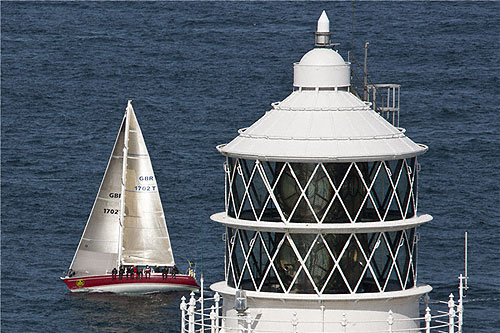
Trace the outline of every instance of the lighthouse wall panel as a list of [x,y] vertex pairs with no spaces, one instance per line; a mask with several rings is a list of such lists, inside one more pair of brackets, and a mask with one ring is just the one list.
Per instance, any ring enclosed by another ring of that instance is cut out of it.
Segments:
[[[248,305],[247,316],[253,319],[251,325],[252,331],[269,332],[277,331],[284,332],[389,332],[388,317],[391,310],[394,321],[392,328],[393,332],[408,331],[419,331],[418,323],[406,319],[419,317],[418,302],[419,295],[413,296],[379,299],[359,299],[355,301],[349,300],[337,300],[285,299],[248,297]],[[245,317],[239,317],[236,311],[230,306],[224,306],[222,315],[227,316],[225,320],[225,326],[231,328],[246,327]],[[234,304],[234,295],[223,294],[225,304]],[[297,325],[295,331],[292,323],[296,320]],[[342,323],[345,318],[345,330]],[[320,310],[323,304],[325,310]]]

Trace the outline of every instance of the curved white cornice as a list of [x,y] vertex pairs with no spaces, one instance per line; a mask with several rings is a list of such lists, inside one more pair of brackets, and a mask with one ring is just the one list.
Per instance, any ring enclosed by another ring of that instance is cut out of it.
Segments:
[[[381,300],[393,299],[419,296],[431,292],[433,287],[424,284],[416,287],[405,290],[384,292],[368,293],[342,294],[324,294],[320,295],[316,294],[299,294],[266,292],[246,291],[247,298],[273,299],[282,300],[311,301],[323,300],[326,301],[346,301]],[[224,280],[211,285],[210,289],[223,295],[229,295],[234,296],[237,289],[228,286]]]
[[269,232],[309,233],[315,234],[320,233],[331,233],[344,234],[357,233],[384,232],[402,230],[416,227],[432,220],[432,216],[427,214],[420,215],[412,218],[401,220],[389,221],[346,223],[292,223],[257,221],[243,220],[230,217],[224,212],[214,214],[210,217],[213,221],[218,222],[228,227],[239,229],[264,231]]

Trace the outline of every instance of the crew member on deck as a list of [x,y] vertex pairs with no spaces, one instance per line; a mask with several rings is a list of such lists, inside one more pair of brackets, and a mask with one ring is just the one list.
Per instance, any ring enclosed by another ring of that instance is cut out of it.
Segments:
[[112,272],[112,278],[113,280],[116,279],[117,274],[118,272],[115,266],[114,269],[113,267],[111,274]]
[[120,265],[119,272],[119,279],[121,280],[123,277],[125,270],[123,266],[124,265]]
[[174,265],[172,269],[172,277],[174,278],[177,276],[175,275],[179,273],[179,271],[176,265]]
[[166,266],[163,266],[162,271],[161,269],[162,275],[162,279],[166,279],[168,276],[168,271]]
[[145,273],[145,277],[148,278],[148,275],[150,279],[151,277],[151,269],[148,264],[147,266],[146,264]]
[[134,266],[133,269],[133,275],[137,276],[135,277],[138,278],[139,278],[139,275],[137,266]]

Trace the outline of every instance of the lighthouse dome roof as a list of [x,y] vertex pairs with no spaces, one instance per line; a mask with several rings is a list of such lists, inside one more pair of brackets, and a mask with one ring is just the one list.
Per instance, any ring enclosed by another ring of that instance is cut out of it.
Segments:
[[299,63],[301,65],[317,65],[321,66],[342,65],[346,64],[344,60],[340,54],[332,49],[324,48],[315,48],[306,53],[301,59]]

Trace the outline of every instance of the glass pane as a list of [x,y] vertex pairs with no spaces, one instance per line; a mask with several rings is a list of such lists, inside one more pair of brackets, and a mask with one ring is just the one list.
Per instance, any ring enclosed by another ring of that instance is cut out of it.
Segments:
[[241,289],[248,290],[256,290],[251,276],[250,274],[249,267],[246,265],[244,268],[242,275],[241,281],[239,285],[240,290]]
[[340,260],[340,266],[344,275],[346,278],[353,291],[360,278],[364,268],[366,265],[366,261],[363,256],[353,236],[350,241],[346,251],[343,254]]
[[363,184],[361,179],[354,165],[350,170],[345,180],[340,189],[340,196],[346,208],[348,213],[352,220],[355,218],[366,194],[366,189]]
[[313,241],[315,240],[316,236],[315,234],[290,234],[290,236],[302,259],[305,259],[307,253],[311,247]]
[[290,216],[294,207],[298,200],[301,192],[299,187],[296,182],[291,172],[290,168],[287,163],[281,176],[278,181],[274,190],[274,193],[282,211],[287,220]]
[[262,162],[261,160],[261,164],[268,182],[272,189],[275,184],[281,171],[285,164],[286,163],[266,162]]
[[254,214],[254,212],[250,203],[250,199],[248,195],[249,194],[245,194],[242,208],[239,214],[239,218],[241,219],[250,220],[256,220],[256,218]]
[[388,281],[384,291],[395,291],[400,290],[402,289],[395,267],[393,267]]
[[312,163],[290,163],[290,167],[291,167],[295,176],[298,180],[302,189],[304,189],[311,176],[314,171],[316,164]]
[[357,293],[361,293],[378,292],[380,291],[371,272],[369,268],[367,268],[361,282],[356,291]]
[[328,279],[327,285],[323,292],[325,294],[343,294],[350,293],[348,288],[344,281],[344,280],[340,273],[338,269],[336,269],[333,273],[329,280]]
[[334,195],[334,191],[320,163],[309,185],[306,189],[306,196],[318,219],[321,220],[328,206]]
[[327,171],[330,178],[337,189],[339,188],[350,165],[350,163],[325,163],[324,165]]
[[383,161],[381,167],[374,184],[372,188],[372,195],[374,198],[377,205],[377,208],[382,218],[384,217],[390,201],[393,190],[392,189],[391,184],[388,173],[388,168]]
[[374,254],[370,263],[376,275],[375,276],[382,288],[383,288],[386,280],[389,273],[390,268],[392,264],[392,260],[387,244],[386,239],[382,233],[382,237],[376,243],[374,249]]
[[306,267],[310,274],[318,290],[321,290],[334,266],[334,262],[327,249],[322,239],[318,237],[313,246],[313,248],[306,262]]
[[[405,216],[406,218],[407,213],[408,205],[410,197],[410,189],[409,176],[408,172],[411,170],[407,167],[406,160],[402,160],[404,161],[403,166],[401,171],[401,175],[397,186],[397,195],[400,201],[403,211],[403,216]],[[412,215],[408,215],[408,217],[410,216]]]
[[264,283],[261,288],[261,291],[266,292],[277,292],[284,293],[284,291],[281,286],[278,280],[277,275],[272,267],[270,267],[270,269],[267,275],[266,275]]
[[300,264],[293,250],[285,236],[285,240],[280,249],[274,261],[274,264],[277,269],[278,274],[286,290],[288,290],[294,277],[298,270],[300,266]]
[[[326,244],[335,258],[338,259],[346,243],[349,238],[349,234],[338,234],[334,235],[332,234],[328,234],[324,236]],[[343,278],[339,272],[339,268],[336,268],[329,280],[328,279],[327,284],[323,292],[327,294],[344,293],[350,293],[345,283]]]
[[[389,210],[386,217],[386,220],[398,220],[403,218],[401,211],[401,202],[398,197],[396,192],[393,197],[392,193],[393,191],[391,186],[391,195],[389,198],[390,205],[389,206]],[[402,166],[404,160],[392,160],[390,161],[386,161],[386,164],[390,170],[391,175],[391,179],[394,186],[396,186],[396,191],[399,184],[398,180]],[[398,200],[400,201],[398,205]]]
[[[389,277],[385,291],[401,290],[402,289],[400,281],[397,273],[395,267],[393,267],[394,262],[389,254],[390,262],[390,269],[392,266],[392,270]],[[386,232],[385,234],[388,244],[393,255],[395,255],[398,249],[400,242],[402,231],[395,231],[393,232]]]
[[231,240],[233,235],[233,229],[229,228],[226,228],[226,238],[225,242],[226,246],[225,248],[226,252],[225,256],[226,260],[226,281],[229,286],[234,287],[235,287],[234,279],[233,275],[232,262],[230,255],[232,246]]
[[328,234],[324,236],[324,237],[327,243],[328,247],[337,261],[346,243],[349,238],[349,234]]
[[272,200],[268,200],[264,213],[262,215],[261,220],[264,221],[276,222],[280,222],[280,221],[284,222],[286,221],[282,221],[281,216],[280,216],[278,211]]
[[303,223],[316,223],[316,221],[304,197],[300,197],[299,202],[297,206],[290,219],[290,222]]
[[[350,222],[345,209],[340,201],[338,196],[334,196],[334,200],[329,209],[326,213],[323,223],[345,223]],[[332,182],[333,182],[336,188],[338,189],[347,172],[349,169],[350,163],[328,163],[324,165]]]
[[312,284],[309,278],[305,272],[304,269],[300,269],[298,276],[295,282],[290,290],[290,293],[302,293],[309,294],[316,293]]
[[265,251],[262,239],[259,232],[257,232],[256,236],[253,241],[254,245],[252,250],[250,253],[248,260],[250,267],[256,283],[257,287],[259,287],[261,283],[269,263],[269,259]]
[[402,234],[402,241],[400,242],[400,246],[396,261],[399,272],[401,276],[401,279],[403,283],[403,288],[406,283],[406,279],[408,274],[409,264],[409,246],[408,241],[405,230]]
[[[240,209],[242,202],[243,197],[245,193],[245,188],[243,183],[242,176],[238,171],[238,167],[239,163],[237,162],[235,166],[235,169],[233,173],[234,177],[232,187],[233,198],[234,200],[236,210],[236,214],[240,211]],[[233,216],[233,217],[237,217],[237,215]]]
[[240,241],[239,233],[238,230],[235,231],[234,244],[232,258],[232,265],[233,267],[236,280],[236,284],[237,284],[240,278],[245,261]]
[[249,188],[250,197],[257,215],[259,217],[260,217],[266,201],[269,197],[269,193],[266,188],[259,172],[256,170]]
[[252,243],[254,242],[253,239],[255,235],[255,231],[249,230],[239,230],[241,240],[242,240],[244,250],[247,255],[251,244]]
[[240,163],[244,179],[245,179],[245,183],[248,184],[253,171],[255,165],[255,161],[253,160],[249,160],[239,159]]

